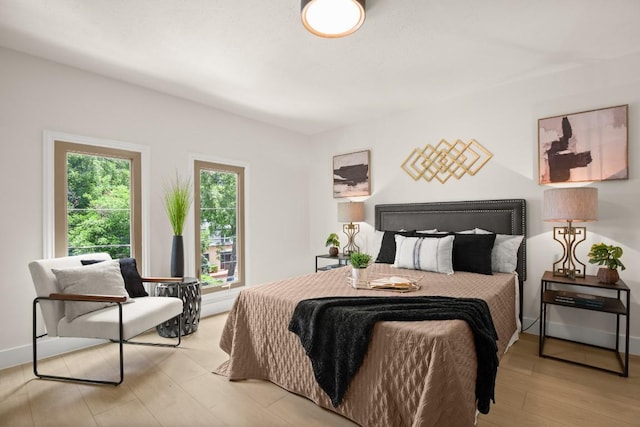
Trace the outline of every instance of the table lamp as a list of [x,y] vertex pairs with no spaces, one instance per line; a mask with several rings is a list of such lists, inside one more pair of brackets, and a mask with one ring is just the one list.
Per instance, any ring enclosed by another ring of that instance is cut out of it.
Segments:
[[563,257],[553,264],[553,275],[571,278],[584,278],[586,265],[577,259],[575,253],[577,245],[586,239],[586,227],[574,227],[572,222],[589,222],[598,220],[598,211],[597,188],[585,187],[577,188],[557,188],[545,190],[543,197],[543,221],[558,222],[568,222],[567,226],[554,228],[553,232],[554,240],[558,241],[563,247]]
[[344,246],[343,251],[344,255],[349,255],[355,252],[359,252],[359,248],[354,241],[355,236],[359,231],[359,224],[353,224],[353,222],[360,222],[364,220],[364,202],[347,202],[347,203],[338,203],[338,222],[349,223],[343,225],[343,231],[348,238],[348,243]]

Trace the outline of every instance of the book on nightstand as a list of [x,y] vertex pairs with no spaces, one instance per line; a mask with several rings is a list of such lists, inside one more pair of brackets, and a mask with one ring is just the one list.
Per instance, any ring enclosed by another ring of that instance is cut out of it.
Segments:
[[591,308],[600,308],[604,307],[605,303],[605,298],[594,295],[567,292],[563,291],[557,291],[554,300],[559,303],[570,304],[582,307]]

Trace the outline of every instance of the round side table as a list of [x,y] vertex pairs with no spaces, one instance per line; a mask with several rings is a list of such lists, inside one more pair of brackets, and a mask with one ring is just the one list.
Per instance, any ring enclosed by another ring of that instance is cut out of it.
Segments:
[[[181,296],[183,303],[183,325],[182,336],[190,334],[196,331],[198,327],[201,311],[201,299],[200,284],[196,278],[184,278],[182,282],[172,282],[160,283],[156,285],[156,296],[173,297],[179,298]],[[157,333],[163,337],[172,338],[176,338],[180,327],[178,318],[174,318],[156,326]]]

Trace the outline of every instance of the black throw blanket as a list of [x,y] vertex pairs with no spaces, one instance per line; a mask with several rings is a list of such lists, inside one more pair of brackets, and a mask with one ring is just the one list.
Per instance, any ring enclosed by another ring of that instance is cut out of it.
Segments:
[[329,297],[304,300],[297,304],[288,329],[299,336],[303,347],[311,360],[317,382],[330,398],[334,408],[340,404],[366,353],[375,321],[412,321],[461,319],[468,323],[473,332],[477,355],[476,397],[478,410],[485,415],[489,412],[490,399],[494,401],[495,379],[498,365],[497,346],[497,335],[487,303],[481,299],[432,296],[412,297]]

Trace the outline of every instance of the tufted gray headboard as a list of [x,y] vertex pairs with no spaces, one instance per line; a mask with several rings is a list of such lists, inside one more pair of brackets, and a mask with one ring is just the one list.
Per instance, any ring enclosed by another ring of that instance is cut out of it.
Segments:
[[459,231],[471,229],[476,227],[501,234],[517,234],[525,237],[519,250],[517,270],[520,284],[520,307],[522,307],[523,283],[526,279],[526,201],[522,199],[506,199],[502,200],[489,200],[446,202],[437,202],[375,205],[375,229],[383,231],[438,229],[444,231]]

